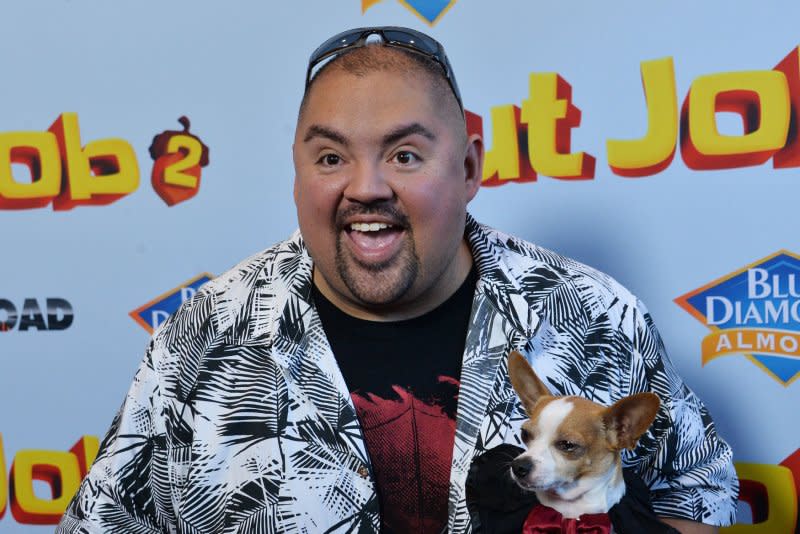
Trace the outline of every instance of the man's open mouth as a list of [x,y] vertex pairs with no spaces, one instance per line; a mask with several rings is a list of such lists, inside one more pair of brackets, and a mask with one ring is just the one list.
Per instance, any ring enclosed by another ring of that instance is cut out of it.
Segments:
[[404,230],[402,226],[383,222],[354,222],[345,226],[345,231],[351,243],[351,250],[357,258],[368,263],[385,261],[393,255],[400,244],[400,240]]
[[366,232],[380,232],[381,230],[392,229],[394,225],[387,224],[385,223],[373,222],[371,223],[351,223],[350,228],[351,231]]

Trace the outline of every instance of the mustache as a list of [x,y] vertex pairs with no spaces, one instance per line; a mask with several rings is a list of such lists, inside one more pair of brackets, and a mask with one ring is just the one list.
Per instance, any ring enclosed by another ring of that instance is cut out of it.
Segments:
[[357,216],[371,215],[380,217],[392,221],[393,225],[406,229],[410,227],[409,220],[406,214],[391,205],[383,203],[378,204],[362,205],[352,205],[337,212],[335,220],[335,224],[338,229],[342,229],[348,224],[347,220]]

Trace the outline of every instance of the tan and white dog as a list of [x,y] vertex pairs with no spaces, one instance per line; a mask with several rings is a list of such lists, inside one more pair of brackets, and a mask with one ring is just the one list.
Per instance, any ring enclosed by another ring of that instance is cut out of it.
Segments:
[[625,491],[620,454],[622,449],[632,449],[654,420],[659,407],[659,399],[654,393],[641,393],[626,397],[607,407],[576,396],[553,396],[537,376],[525,358],[516,351],[509,355],[508,365],[511,382],[530,419],[522,424],[521,437],[527,450],[514,459],[511,465],[512,477],[521,488],[534,491],[540,503],[561,513],[564,518],[577,518],[584,514],[605,513],[622,498]]

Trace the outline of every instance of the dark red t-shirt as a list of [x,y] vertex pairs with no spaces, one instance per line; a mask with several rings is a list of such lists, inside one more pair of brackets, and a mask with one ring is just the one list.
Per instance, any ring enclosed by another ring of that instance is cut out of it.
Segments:
[[438,534],[447,528],[450,471],[455,431],[455,421],[461,365],[477,274],[474,268],[463,284],[447,301],[425,315],[405,321],[381,322],[359,320],[343,313],[314,289],[314,299],[324,328],[351,394],[363,431],[374,474],[381,506],[381,532]]

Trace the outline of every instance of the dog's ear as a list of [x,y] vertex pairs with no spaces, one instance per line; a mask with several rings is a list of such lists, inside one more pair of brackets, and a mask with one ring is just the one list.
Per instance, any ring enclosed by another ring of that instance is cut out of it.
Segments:
[[528,362],[518,351],[513,351],[509,354],[508,361],[508,366],[509,374],[512,386],[519,397],[527,413],[531,414],[534,406],[541,397],[551,395],[548,389],[537,376]]
[[639,393],[634,395],[623,398],[605,410],[603,417],[609,442],[615,449],[620,450],[624,448],[633,449],[641,435],[645,433],[656,417],[660,404],[658,396],[652,393]]

